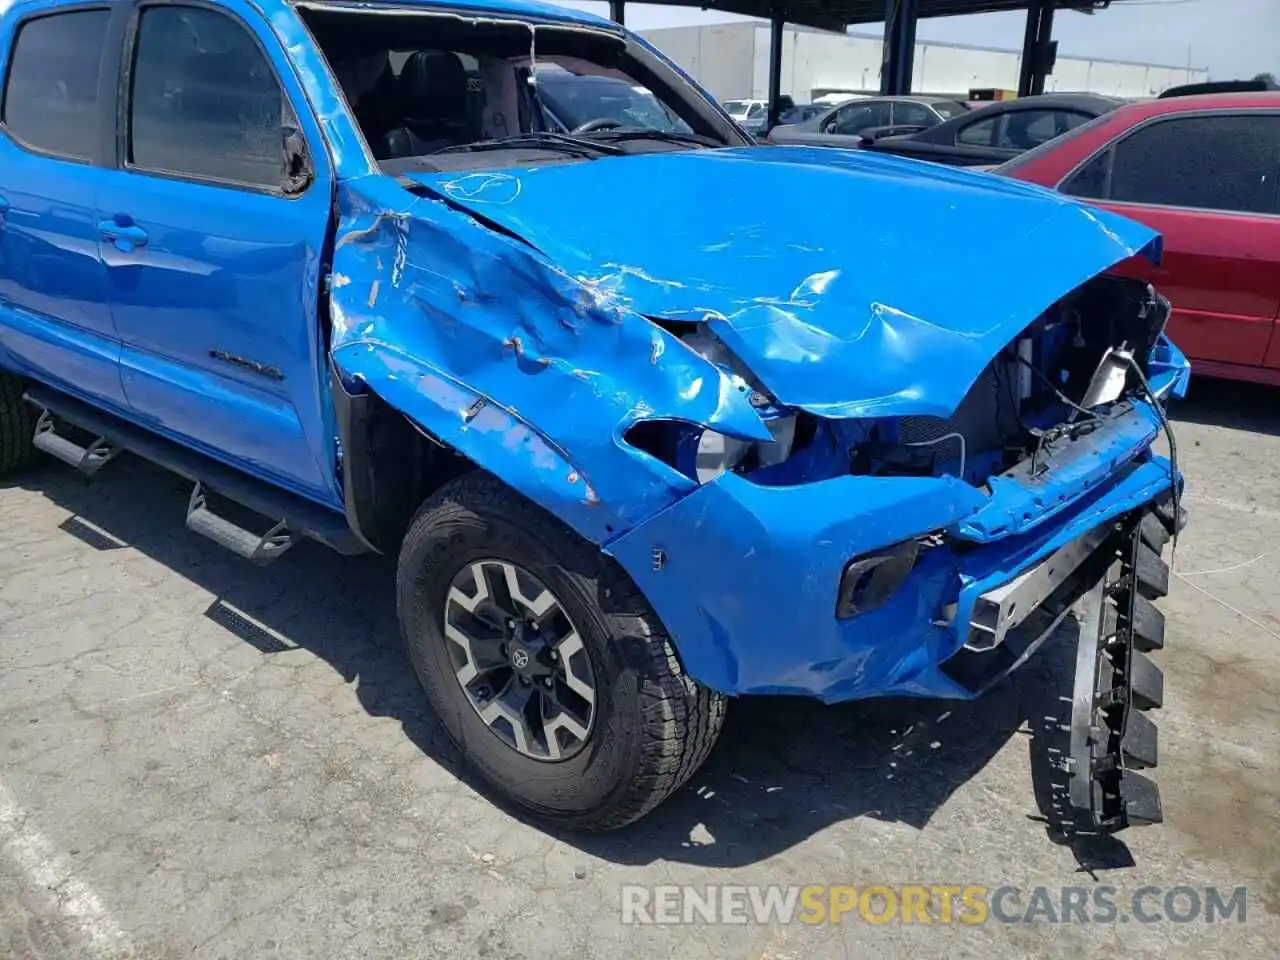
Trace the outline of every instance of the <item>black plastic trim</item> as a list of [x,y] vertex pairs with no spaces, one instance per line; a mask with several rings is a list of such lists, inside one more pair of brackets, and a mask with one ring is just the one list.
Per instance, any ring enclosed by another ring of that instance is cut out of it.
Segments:
[[373,462],[368,442],[369,433],[367,426],[373,414],[371,396],[367,394],[352,395],[344,388],[337,372],[330,367],[331,393],[341,452],[341,475],[348,525],[353,535],[370,550],[381,552],[379,545],[385,545],[379,527],[376,505],[372,495],[372,478],[368,476],[369,465]]

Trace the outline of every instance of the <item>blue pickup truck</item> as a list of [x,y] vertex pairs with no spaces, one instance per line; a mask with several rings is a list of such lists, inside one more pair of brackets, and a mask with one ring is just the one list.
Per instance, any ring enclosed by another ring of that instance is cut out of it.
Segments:
[[[1169,305],[1152,288],[1107,274],[1120,260],[1160,256],[1160,238],[1145,227],[1029,185],[887,157],[817,148],[758,146],[672,62],[617,24],[530,0],[17,0],[0,19],[0,471],[20,469],[40,450],[92,475],[129,450],[190,480],[186,527],[257,564],[277,560],[302,537],[343,551],[398,554],[398,612],[409,660],[443,726],[493,787],[547,821],[601,831],[639,819],[689,778],[710,752],[733,695],[804,695],[831,702],[878,696],[974,698],[1023,663],[1069,615],[1080,635],[1068,771],[1074,807],[1105,830],[1161,819],[1158,791],[1138,770],[1153,765],[1164,623],[1154,603],[1168,587],[1162,551],[1182,524],[1177,466],[1154,451],[1168,398],[1184,393],[1189,366],[1163,333]],[[552,71],[623,81],[652,94],[674,121],[653,127],[615,112],[550,130],[538,80]]]

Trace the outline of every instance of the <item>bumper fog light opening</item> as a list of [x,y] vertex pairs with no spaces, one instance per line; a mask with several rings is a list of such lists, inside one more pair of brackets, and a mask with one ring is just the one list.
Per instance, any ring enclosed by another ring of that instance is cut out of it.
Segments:
[[836,608],[836,618],[846,619],[872,611],[883,605],[904,583],[914,567],[920,548],[918,541],[910,540],[854,559],[847,564],[841,577]]

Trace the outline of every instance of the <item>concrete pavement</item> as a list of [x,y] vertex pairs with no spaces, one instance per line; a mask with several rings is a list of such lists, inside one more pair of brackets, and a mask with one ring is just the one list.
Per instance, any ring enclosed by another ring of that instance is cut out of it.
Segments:
[[[376,558],[343,559],[307,543],[261,571],[184,530],[185,484],[134,458],[122,458],[91,483],[53,462],[0,483],[0,958],[364,958],[719,957],[1077,957],[1090,955],[1274,957],[1280,949],[1280,412],[1275,392],[1199,382],[1175,415],[1193,522],[1179,545],[1168,615],[1165,706],[1158,714],[1166,823],[1105,841],[1064,838],[1043,821],[1035,792],[1048,797],[1048,749],[1073,661],[1069,641],[1047,648],[1020,673],[977,704],[887,702],[827,708],[795,699],[739,701],[710,763],[680,795],[634,828],[599,837],[554,836],[497,806],[473,785],[426,709],[398,645],[389,562]],[[841,925],[622,925],[621,886],[668,884],[848,884],[1115,885],[1121,904],[1141,885],[1250,888],[1245,923],[871,925],[851,916]]]

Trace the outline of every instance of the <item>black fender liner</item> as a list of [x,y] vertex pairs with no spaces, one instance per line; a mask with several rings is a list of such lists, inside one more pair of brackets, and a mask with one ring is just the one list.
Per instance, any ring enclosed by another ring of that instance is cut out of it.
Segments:
[[330,365],[330,378],[334,412],[340,445],[340,470],[347,521],[354,536],[372,551],[393,554],[417,509],[436,488],[474,466],[469,460],[435,438],[368,388],[353,394],[346,389],[338,372]]

